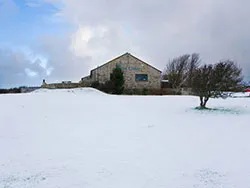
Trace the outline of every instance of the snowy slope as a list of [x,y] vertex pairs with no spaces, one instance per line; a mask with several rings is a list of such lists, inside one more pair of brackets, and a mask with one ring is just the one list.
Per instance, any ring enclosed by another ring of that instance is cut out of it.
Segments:
[[171,96],[115,96],[107,95],[92,89],[84,89],[82,90],[60,90],[48,91],[42,90],[27,94],[13,95],[0,95],[1,112],[0,117],[1,121],[0,126],[0,188],[112,188],[249,188],[250,184],[250,135],[250,98],[235,98],[212,100],[208,102],[208,106],[219,110],[201,112],[193,109],[200,103],[197,97]]
[[33,93],[74,93],[83,94],[87,95],[85,94],[96,95],[106,95],[106,94],[100,91],[93,88],[84,88],[68,89],[48,89],[40,88],[42,89],[38,89],[32,92]]

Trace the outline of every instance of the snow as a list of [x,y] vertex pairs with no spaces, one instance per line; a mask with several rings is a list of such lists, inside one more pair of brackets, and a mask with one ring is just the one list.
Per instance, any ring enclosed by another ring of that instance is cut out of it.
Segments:
[[84,88],[68,89],[48,89],[40,88],[42,89],[38,89],[32,92],[35,93],[49,93],[47,92],[52,93],[78,93],[83,94],[87,95],[85,94],[96,95],[106,95],[106,94],[100,91],[93,88]]
[[183,96],[116,96],[108,95],[90,88],[84,89],[62,90],[48,90],[42,89],[28,94],[0,95],[1,112],[0,135],[0,188],[101,188],[223,188],[249,188],[250,182],[250,146],[249,127],[250,113],[250,98],[234,98],[209,100],[208,106],[218,110],[201,111],[193,109],[199,104],[199,97]]
[[250,97],[250,92],[235,92],[237,93],[233,93],[232,92],[231,97]]

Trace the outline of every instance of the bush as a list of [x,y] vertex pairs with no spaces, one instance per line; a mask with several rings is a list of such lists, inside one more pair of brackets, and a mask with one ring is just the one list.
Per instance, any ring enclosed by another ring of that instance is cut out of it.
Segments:
[[91,82],[91,87],[98,89],[100,89],[101,84],[97,81],[96,81],[92,83]]
[[96,81],[92,83],[91,86],[92,87],[104,92],[107,93],[111,94],[114,93],[114,87],[113,82],[109,81],[108,81],[103,84],[104,83],[98,83],[100,82]]
[[146,88],[144,88],[142,92],[142,95],[148,95],[149,94],[149,90]]
[[113,90],[113,94],[122,94],[124,89],[124,81],[125,83],[123,72],[121,68],[117,65],[116,64],[116,68],[114,68],[110,76],[110,82],[107,83],[107,85],[111,87]]

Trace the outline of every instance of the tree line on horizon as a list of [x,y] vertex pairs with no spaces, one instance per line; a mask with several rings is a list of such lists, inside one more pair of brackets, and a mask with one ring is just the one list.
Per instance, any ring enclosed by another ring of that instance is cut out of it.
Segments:
[[13,93],[21,93],[21,88],[19,87],[20,88],[16,88],[4,89],[0,89],[0,94],[4,94]]

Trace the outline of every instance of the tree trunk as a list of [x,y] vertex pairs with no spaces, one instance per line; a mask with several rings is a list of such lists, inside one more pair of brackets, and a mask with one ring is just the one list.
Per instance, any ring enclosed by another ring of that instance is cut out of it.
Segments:
[[200,108],[205,109],[206,107],[206,105],[209,99],[209,97],[206,97],[200,96]]
[[209,99],[209,97],[205,97],[204,104],[204,108],[206,108],[206,105]]
[[200,106],[202,109],[203,105],[203,98],[204,97],[200,96]]

